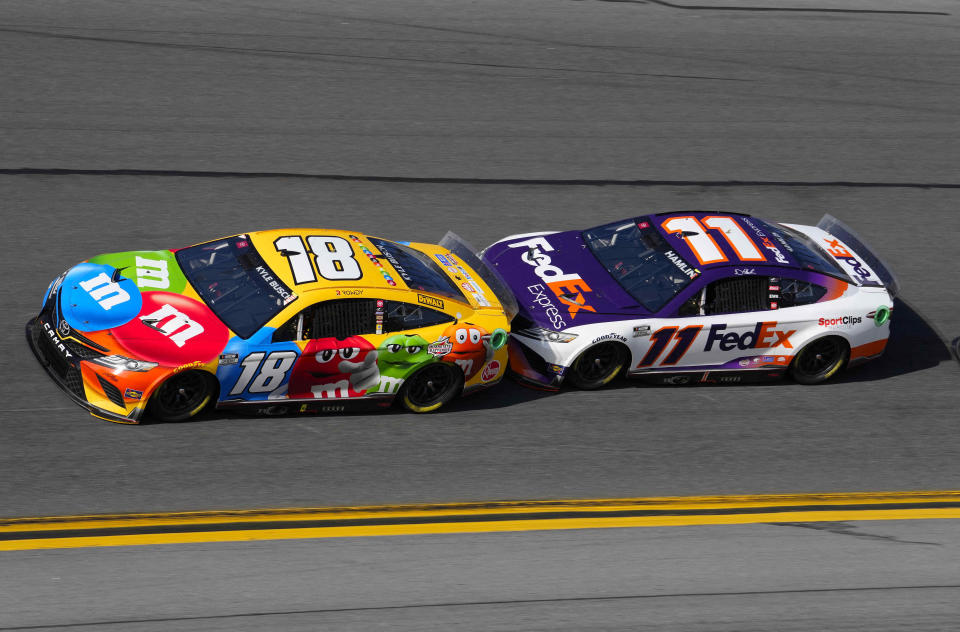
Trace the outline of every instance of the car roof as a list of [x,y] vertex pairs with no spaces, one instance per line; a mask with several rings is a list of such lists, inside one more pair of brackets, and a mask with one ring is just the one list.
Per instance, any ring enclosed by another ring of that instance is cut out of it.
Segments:
[[[286,284],[297,292],[301,292],[320,289],[345,288],[409,289],[395,269],[379,252],[373,244],[369,241],[370,237],[361,232],[320,228],[287,228],[251,232],[247,234],[256,249],[273,272]],[[289,257],[280,253],[284,249],[290,250],[292,244],[302,243],[302,248],[309,249],[307,238],[317,236],[338,238],[347,241],[353,251],[353,258],[359,266],[362,275],[357,279],[329,280],[318,274],[314,273],[315,280],[296,284]],[[276,242],[289,236],[293,241]]]
[[744,213],[707,211],[698,210],[657,213],[637,218],[640,228],[646,221],[658,231],[681,258],[701,271],[748,266],[769,266],[803,270],[784,245],[777,240],[778,234],[768,234],[767,226],[782,230],[782,226]]

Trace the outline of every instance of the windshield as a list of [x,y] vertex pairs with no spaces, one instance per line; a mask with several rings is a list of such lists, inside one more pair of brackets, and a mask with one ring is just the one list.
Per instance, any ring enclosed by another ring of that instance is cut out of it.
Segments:
[[753,217],[743,217],[742,220],[762,237],[762,232],[774,239],[796,260],[799,267],[840,278],[845,281],[851,282],[848,276],[840,266],[831,258],[825,255],[812,239],[802,233],[781,225],[773,225]]
[[193,287],[217,317],[240,337],[248,338],[288,304],[298,297],[275,276],[267,266],[246,235],[240,235],[179,250],[175,253],[179,266]]
[[441,295],[462,302],[466,302],[465,298],[450,278],[434,263],[426,256],[413,249],[394,242],[369,237],[370,242],[381,252],[404,281],[409,288]]
[[621,287],[650,312],[657,312],[692,281],[700,275],[700,271],[681,258],[651,224],[642,219],[635,221],[620,221],[583,232],[582,237],[594,255]]

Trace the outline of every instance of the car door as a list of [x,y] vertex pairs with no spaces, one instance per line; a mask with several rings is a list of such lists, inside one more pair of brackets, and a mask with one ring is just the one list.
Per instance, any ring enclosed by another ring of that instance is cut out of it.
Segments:
[[731,270],[731,274],[704,284],[682,303],[674,316],[649,321],[648,343],[636,369],[643,370],[745,369],[762,367],[765,363],[779,363],[792,354],[792,337],[798,330],[790,325],[788,310],[779,310],[781,277],[761,274],[737,275]]
[[293,399],[338,399],[362,397],[379,383],[376,347],[367,337],[376,334],[376,299],[359,298],[321,301],[305,309],[276,331],[274,341],[294,340],[303,345],[303,351],[293,368],[289,381],[288,396]]
[[453,353],[454,345],[450,338],[456,340],[456,331],[447,331],[455,319],[446,313],[418,304],[395,300],[378,300],[375,316],[377,331],[385,336],[377,348],[377,364],[379,372],[379,384],[370,391],[394,394],[398,392],[404,380],[422,366],[443,359]]

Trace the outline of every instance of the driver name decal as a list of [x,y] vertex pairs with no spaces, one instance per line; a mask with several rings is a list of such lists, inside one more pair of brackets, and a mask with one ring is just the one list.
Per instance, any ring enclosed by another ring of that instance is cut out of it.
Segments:
[[678,269],[691,279],[695,279],[701,274],[700,270],[692,267],[677,254],[673,250],[669,250],[663,254],[673,262]]

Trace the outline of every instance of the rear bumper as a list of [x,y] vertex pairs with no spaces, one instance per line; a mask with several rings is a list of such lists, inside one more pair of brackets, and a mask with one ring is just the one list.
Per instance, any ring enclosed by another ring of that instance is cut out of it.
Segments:
[[38,317],[27,322],[25,330],[28,345],[40,364],[58,387],[75,403],[89,411],[92,415],[116,423],[139,424],[143,410],[140,406],[135,407],[125,416],[91,404],[85,397],[85,388],[80,367],[80,359],[57,353],[52,339],[60,339],[49,323]]

